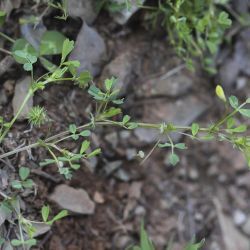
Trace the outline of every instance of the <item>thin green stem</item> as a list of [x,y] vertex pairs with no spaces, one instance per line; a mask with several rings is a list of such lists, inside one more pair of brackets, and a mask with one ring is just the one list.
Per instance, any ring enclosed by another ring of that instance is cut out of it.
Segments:
[[18,111],[11,121],[6,128],[2,134],[0,138],[0,142],[1,144],[3,140],[6,136],[9,131],[12,127],[15,122],[23,110],[23,109],[30,98],[33,94],[33,90],[31,89],[29,89],[29,91],[20,107]]
[[2,32],[0,32],[0,36],[1,36],[5,39],[11,42],[11,43],[15,43],[15,40],[10,37]]

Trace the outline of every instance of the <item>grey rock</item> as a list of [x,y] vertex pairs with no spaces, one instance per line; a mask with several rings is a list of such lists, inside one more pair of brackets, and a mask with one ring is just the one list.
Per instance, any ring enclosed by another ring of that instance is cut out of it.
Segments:
[[84,23],[77,37],[74,49],[70,55],[69,59],[72,60],[76,60],[80,61],[81,65],[79,69],[77,70],[80,72],[88,70],[93,76],[97,76],[100,72],[102,68],[103,64],[106,60],[107,57],[106,46],[103,39],[96,30],[90,27],[85,23]]
[[[214,203],[216,208],[218,219],[220,226],[222,234],[222,240],[224,241],[225,249],[230,250],[236,250],[234,249],[240,250],[244,250],[248,249],[249,245],[249,240],[241,233],[237,229],[234,225],[231,219],[223,213],[222,205],[218,199],[219,198],[214,198]],[[250,219],[249,221],[249,234],[250,232]]]
[[[13,111],[14,115],[16,115],[28,92],[31,85],[31,77],[28,76],[16,83],[14,95],[12,102]],[[32,108],[33,106],[33,98],[31,97],[24,107],[18,118],[18,120],[22,120],[27,119],[28,114]]]
[[[128,8],[125,8],[118,12],[114,14],[113,15],[114,20],[119,24],[122,25],[126,24],[127,22],[132,16],[139,8],[138,6],[137,8],[136,0],[132,0],[131,3],[131,8],[127,9]],[[120,4],[124,4],[124,0],[113,0],[113,2],[120,3]],[[144,0],[140,1],[143,3],[146,1]]]
[[21,33],[24,38],[37,50],[38,50],[40,46],[40,42],[43,34],[47,29],[46,28],[41,21],[38,25],[36,25],[29,23],[25,23],[20,26]]
[[127,171],[121,168],[122,169],[120,169],[117,171],[116,172],[114,175],[117,179],[122,181],[127,182],[131,180],[131,176],[129,175]]
[[242,211],[238,209],[234,211],[233,215],[233,219],[236,226],[239,226],[245,223],[247,218],[246,214]]
[[245,224],[242,226],[242,230],[246,235],[250,236],[250,217],[248,217]]
[[116,88],[120,90],[121,95],[125,94],[129,84],[131,83],[133,77],[134,71],[134,67],[136,59],[135,59],[133,51],[127,51],[123,53],[122,53],[115,58],[108,64],[104,67],[102,74],[102,78],[101,81],[103,81],[111,76],[113,76],[117,78]]
[[197,169],[193,168],[192,167],[189,171],[189,178],[193,181],[195,181],[199,179],[199,173]]
[[188,93],[191,89],[193,84],[193,79],[190,77],[186,75],[182,74],[177,74],[179,75],[174,75],[165,79],[160,77],[158,78],[151,79],[146,83],[142,86],[142,91],[141,91],[143,96],[161,96],[178,97]]
[[126,235],[119,235],[118,237],[118,235],[114,237],[114,244],[116,249],[125,249],[134,242],[132,241],[134,240],[130,239],[132,238]]
[[118,143],[118,136],[116,132],[112,132],[114,133],[110,133],[105,136],[105,140],[111,144],[114,149],[117,145]]
[[125,131],[121,131],[120,133],[120,137],[123,139],[127,139],[131,136],[131,132],[129,131],[123,130]]
[[137,150],[134,148],[129,148],[127,149],[126,150],[126,156],[127,160],[131,160],[134,159],[137,154]]
[[95,1],[91,0],[71,0],[69,1],[68,2],[68,14],[73,17],[78,17],[89,24],[92,24],[95,20],[97,16],[97,13],[94,6]]
[[120,160],[116,160],[118,161],[109,162],[104,166],[104,170],[105,170],[107,176],[111,175],[112,173],[121,167],[122,163],[122,161]]
[[[207,110],[208,104],[198,98],[191,95],[174,102],[159,102],[153,105],[151,105],[145,113],[148,115],[143,118],[143,121],[147,122],[158,123],[165,122],[166,124],[171,123],[176,125],[187,126],[189,125],[202,114]],[[153,129],[151,130],[139,128],[135,130],[135,134],[141,142],[149,143],[156,142],[160,135],[159,131]],[[171,135],[173,140],[176,142],[181,138],[181,134],[173,133]]]
[[36,229],[35,230],[33,237],[37,237],[44,234],[50,230],[51,228],[52,227],[44,223],[34,222],[32,222],[32,226]]
[[242,73],[247,74],[245,75],[250,76],[250,47],[249,43],[250,35],[250,28],[245,28],[247,29],[242,30],[235,45],[233,52],[226,58],[225,58],[221,64],[221,67],[219,71],[219,77],[223,85],[227,91],[228,91],[233,88],[236,83],[237,85],[237,80],[238,76]]
[[86,191],[83,189],[75,189],[64,184],[57,186],[52,194],[51,196],[50,194],[50,199],[55,202],[61,207],[75,213],[82,214],[93,214],[95,209],[95,204],[90,198]]
[[0,105],[2,105],[6,104],[8,100],[7,99],[6,93],[2,90],[0,92]]

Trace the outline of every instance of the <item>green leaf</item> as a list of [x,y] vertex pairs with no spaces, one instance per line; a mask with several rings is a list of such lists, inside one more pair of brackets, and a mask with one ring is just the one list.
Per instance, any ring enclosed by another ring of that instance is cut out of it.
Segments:
[[125,125],[130,121],[131,117],[129,115],[125,115],[123,118],[122,123]]
[[37,243],[36,239],[29,239],[25,241],[24,244],[30,247],[35,246]]
[[77,140],[79,139],[79,135],[77,134],[72,134],[71,138],[76,141]]
[[163,143],[165,144],[159,143],[158,146],[160,148],[170,147],[173,146],[169,143]]
[[179,163],[179,159],[178,155],[175,154],[175,153],[171,153],[173,154],[170,154],[169,159],[169,163],[174,166],[177,165],[178,161]]
[[46,69],[50,72],[54,72],[57,68],[57,67],[56,65],[52,63],[48,60],[46,58],[40,57],[39,59],[44,68]]
[[23,65],[23,69],[26,71],[32,71],[33,67],[31,63],[26,63]]
[[124,102],[124,98],[120,99],[112,100],[113,103],[119,105],[123,104]]
[[220,99],[224,102],[226,102],[226,99],[223,88],[221,87],[223,86],[217,85],[216,87],[216,91],[215,89],[216,94],[218,97]]
[[175,144],[174,147],[178,149],[185,150],[183,149],[187,149],[186,145],[184,144],[186,143],[177,143],[179,144]]
[[91,131],[89,130],[85,130],[83,131],[79,134],[83,137],[87,137],[91,135]]
[[199,131],[199,127],[200,129],[199,124],[195,123],[193,123],[191,127],[191,131],[193,136],[196,136]]
[[11,51],[13,56],[17,63],[24,64],[28,62],[27,60],[27,56],[28,54],[33,56],[37,58],[38,57],[38,53],[33,46],[28,43],[25,39],[20,39],[16,40],[12,47]]
[[89,148],[90,144],[90,142],[86,140],[84,141],[83,142],[81,146],[80,153],[81,154],[85,153],[88,148]]
[[86,86],[93,78],[89,71],[83,71],[85,72],[81,72],[77,80],[78,80],[79,86],[80,87],[82,88]]
[[249,103],[250,103],[250,98],[247,98],[248,99],[244,102]]
[[144,250],[153,250],[155,249],[152,242],[149,237],[147,233],[144,228],[144,224],[142,222],[141,226],[140,235],[140,241],[141,249]]
[[49,205],[46,206],[45,204],[42,208],[41,212],[44,223],[45,222],[49,221],[48,220],[49,215],[50,213],[50,209]]
[[77,128],[75,124],[70,124],[69,129],[70,133],[75,134],[77,130]]
[[6,17],[6,12],[5,12],[1,10],[0,11],[0,26],[2,26],[5,21]]
[[16,180],[15,180],[11,182],[11,186],[16,189],[22,189],[22,183],[20,181]]
[[43,35],[41,39],[40,50],[40,55],[53,55],[60,54],[62,53],[63,45],[64,42],[66,38],[65,37],[63,34],[57,31],[46,31]]
[[223,11],[221,12],[220,13],[218,19],[218,23],[226,27],[230,27],[232,23],[232,21],[229,17],[229,14],[227,12]]
[[67,210],[63,210],[59,212],[51,221],[53,224],[56,220],[57,221],[67,216],[68,216],[68,211]]
[[229,102],[231,106],[235,109],[238,107],[239,103],[237,97],[233,96],[230,96],[229,98]]
[[202,245],[203,246],[205,242],[204,238],[202,241],[201,239],[201,242],[194,244],[191,243],[189,244],[188,245],[185,249],[186,250],[197,250],[201,249]]
[[62,51],[61,64],[66,60],[66,58],[69,54],[74,48],[74,41],[70,41],[69,39],[65,39],[63,43]]
[[239,126],[238,127],[229,129],[230,132],[241,133],[245,132],[247,130],[247,126],[243,124]]
[[19,167],[19,175],[22,181],[26,180],[27,178],[30,174],[30,169],[25,167],[21,167],[20,169]]
[[104,112],[102,115],[103,116],[106,118],[110,118],[115,116],[121,113],[121,109],[120,108],[116,108],[112,107],[111,108]]
[[23,187],[26,188],[32,188],[34,185],[34,183],[32,179],[27,179],[27,180],[22,182]]
[[90,95],[94,97],[94,99],[99,100],[104,100],[104,97],[105,95],[100,89],[93,85],[91,85],[88,90],[88,92]]
[[70,165],[72,169],[77,170],[80,168],[80,164],[72,164]]
[[235,119],[231,117],[228,119],[227,120],[227,127],[228,129],[232,128],[235,124]]
[[139,126],[138,123],[132,122],[133,123],[129,123],[128,129],[132,130],[138,127]]
[[95,156],[101,153],[101,149],[99,148],[96,149],[89,154],[88,155],[87,157],[90,158]]
[[11,243],[12,245],[18,247],[16,246],[20,246],[24,243],[22,241],[17,239],[13,239],[12,241],[11,239]]
[[239,112],[240,113],[244,116],[250,118],[250,109],[240,109]]
[[109,91],[112,89],[117,80],[115,80],[117,79],[113,77],[110,79],[106,79],[104,83],[105,85],[106,90]]

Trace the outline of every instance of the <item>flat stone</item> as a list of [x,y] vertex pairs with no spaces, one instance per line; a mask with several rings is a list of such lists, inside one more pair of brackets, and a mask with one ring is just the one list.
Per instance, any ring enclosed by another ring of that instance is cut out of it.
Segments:
[[106,79],[111,77],[109,76],[113,76],[117,78],[117,82],[115,87],[120,90],[120,94],[123,95],[125,94],[127,90],[129,85],[131,82],[133,77],[136,60],[135,55],[134,57],[135,52],[131,50],[124,52],[119,55],[113,59],[110,63],[105,66],[102,73],[101,81],[103,82]]
[[246,221],[246,222],[242,227],[243,232],[247,235],[250,236],[250,217],[248,217]]
[[242,211],[238,209],[234,211],[233,216],[234,222],[236,226],[239,226],[245,223],[247,218],[246,214]]
[[141,92],[143,96],[161,96],[178,97],[182,96],[188,93],[191,89],[194,81],[190,76],[182,74],[178,74],[167,78],[166,79],[161,77],[148,80],[145,84],[143,84]]
[[50,199],[55,202],[61,207],[75,213],[82,214],[89,214],[87,215],[93,214],[95,209],[95,205],[93,201],[92,201],[87,193],[84,189],[75,189],[71,187],[64,184],[57,186],[52,194],[51,196],[50,194]]
[[[28,93],[29,89],[31,85],[31,77],[28,76],[23,79],[17,82],[15,87],[14,96],[12,102],[13,112],[14,116],[16,115],[25,98]],[[24,107],[22,111],[18,117],[18,120],[22,120],[27,119],[27,117],[29,113],[33,106],[33,98],[31,97],[28,101]]]
[[69,1],[68,2],[68,12],[69,16],[82,18],[81,19],[89,24],[92,24],[95,20],[97,16],[97,12],[95,11],[94,2],[95,1],[89,0],[71,0]]
[[80,61],[81,65],[78,70],[79,73],[88,70],[93,76],[97,76],[101,71],[103,64],[106,60],[107,55],[106,46],[103,39],[98,32],[94,29],[90,27],[85,23],[84,23],[77,37],[74,49],[70,55],[69,59],[72,60],[76,60]]
[[[175,125],[186,126],[190,125],[196,119],[207,110],[208,104],[203,101],[195,96],[191,95],[174,102],[161,101],[157,102],[153,105],[148,105],[145,110],[145,116],[142,120],[145,122],[154,123],[160,123],[165,122],[166,124],[171,123]],[[141,142],[149,143],[156,142],[160,135],[160,131],[152,129],[152,130],[141,128],[137,128],[139,129],[135,129],[135,134]],[[176,133],[172,133],[172,138],[176,143],[181,137],[181,135]]]

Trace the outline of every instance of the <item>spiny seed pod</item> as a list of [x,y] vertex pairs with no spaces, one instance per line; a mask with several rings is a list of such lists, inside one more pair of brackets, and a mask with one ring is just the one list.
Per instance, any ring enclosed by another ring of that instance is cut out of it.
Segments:
[[32,108],[28,115],[28,119],[29,121],[32,125],[40,127],[43,124],[48,120],[46,110],[44,108],[39,106],[36,106]]

